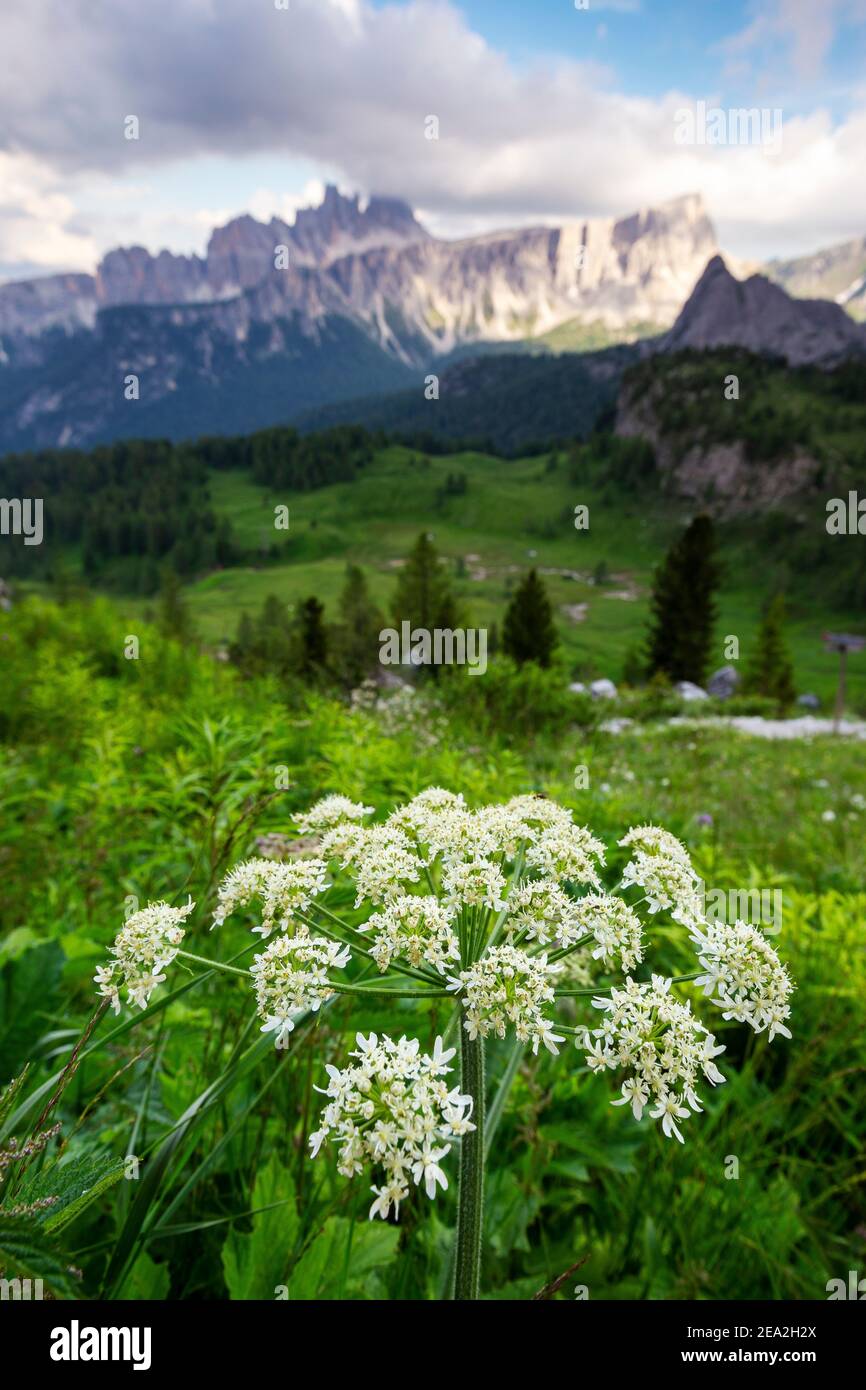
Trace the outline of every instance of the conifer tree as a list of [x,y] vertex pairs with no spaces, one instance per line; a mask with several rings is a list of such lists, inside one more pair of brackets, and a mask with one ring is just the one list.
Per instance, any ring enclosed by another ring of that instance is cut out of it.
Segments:
[[777,594],[766,608],[759,631],[755,650],[746,672],[744,687],[746,691],[766,696],[776,701],[781,712],[794,703],[795,691],[793,666],[784,635],[785,613],[784,595]]
[[404,621],[408,620],[414,628],[421,628],[431,633],[436,629],[452,629],[457,626],[458,616],[457,603],[446,571],[427,533],[421,533],[399,574],[394,604],[394,615],[397,628]]
[[648,642],[648,674],[663,674],[673,681],[689,681],[703,686],[711,664],[713,633],[716,616],[715,595],[719,581],[713,522],[707,515],[697,516],[671,547],[654,577],[651,601],[652,619]]
[[357,566],[348,564],[339,603],[340,621],[334,637],[336,663],[342,678],[350,688],[359,685],[377,666],[383,620],[382,614],[371,598],[364,572]]
[[168,565],[163,569],[160,588],[157,601],[157,624],[163,635],[174,639],[184,644],[191,642],[194,636],[192,624],[178,575],[172,566]]
[[533,568],[520,583],[507,609],[503,624],[502,643],[504,652],[520,665],[531,661],[543,667],[549,666],[557,641],[553,612],[544,583]]
[[300,608],[298,630],[298,659],[297,664],[299,672],[308,679],[324,674],[327,657],[327,640],[324,622],[324,606],[316,597],[311,596],[302,603]]

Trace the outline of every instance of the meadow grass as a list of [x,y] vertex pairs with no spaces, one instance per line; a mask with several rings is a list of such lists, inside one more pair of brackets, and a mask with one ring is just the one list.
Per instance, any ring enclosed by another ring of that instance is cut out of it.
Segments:
[[[784,906],[777,947],[795,979],[791,1041],[766,1042],[718,1019],[727,1082],[690,1121],[683,1148],[611,1105],[616,1087],[587,1073],[580,1054],[513,1058],[508,1042],[490,1048],[491,1097],[507,1071],[515,1073],[491,1148],[483,1282],[488,1298],[531,1297],[579,1260],[587,1261],[556,1297],[569,1298],[584,1284],[593,1298],[825,1298],[826,1281],[863,1267],[866,927],[862,853],[866,820],[866,747],[830,737],[793,746],[649,722],[617,736],[576,726],[553,738],[542,728],[504,729],[484,735],[456,714],[441,736],[420,744],[411,732],[384,735],[378,720],[321,696],[288,699],[271,680],[243,682],[206,654],[183,651],[146,628],[140,663],[111,662],[113,608],[21,604],[6,618],[8,682],[0,699],[0,810],[4,827],[0,908],[0,1082],[31,1068],[0,1131],[25,1137],[95,1006],[93,976],[132,901],[196,899],[187,945],[194,952],[228,961],[251,942],[242,922],[208,932],[215,885],[227,866],[254,851],[256,833],[288,830],[291,814],[333,790],[367,801],[381,814],[428,784],[461,789],[473,803],[536,789],[559,798],[609,843],[634,822],[662,822],[683,838],[708,886],[781,888]],[[407,1202],[398,1226],[366,1223],[368,1180],[347,1183],[324,1156],[311,1165],[304,1151],[320,1099],[312,1089],[358,1029],[410,1033],[426,1044],[449,1023],[450,1005],[340,998],[298,1028],[286,1055],[258,1036],[249,991],[239,978],[197,975],[179,960],[146,1013],[101,1020],[51,1117],[62,1121],[62,1145],[33,1164],[21,1191],[28,1197],[60,1193],[35,1235],[83,1273],[64,1292],[115,1297],[273,1298],[281,1286],[294,1298],[440,1298],[447,1290],[454,1192]],[[681,934],[661,925],[649,934],[672,972],[688,962]],[[574,787],[577,765],[589,770],[589,786]],[[276,790],[276,770],[288,771],[289,789]]]

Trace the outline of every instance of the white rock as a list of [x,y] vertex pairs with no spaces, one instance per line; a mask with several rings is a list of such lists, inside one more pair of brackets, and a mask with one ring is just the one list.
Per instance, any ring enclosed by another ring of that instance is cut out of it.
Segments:
[[614,683],[610,680],[606,678],[601,678],[590,683],[590,693],[594,699],[615,699],[617,696],[617,689]]
[[674,688],[677,694],[683,699],[687,701],[698,700],[703,700],[709,698],[707,691],[695,684],[689,681],[680,681],[675,684]]

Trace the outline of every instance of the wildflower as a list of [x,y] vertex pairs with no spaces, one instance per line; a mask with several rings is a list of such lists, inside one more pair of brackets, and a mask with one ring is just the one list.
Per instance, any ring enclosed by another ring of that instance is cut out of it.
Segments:
[[449,980],[449,990],[462,993],[465,1013],[464,1027],[472,1038],[485,1037],[492,1033],[504,1039],[508,1023],[513,1025],[519,1042],[532,1041],[533,1052],[537,1053],[540,1042],[555,1055],[563,1038],[552,1032],[550,1022],[542,1017],[541,1007],[554,1001],[553,977],[562,969],[559,965],[548,962],[546,954],[531,956],[518,948],[506,944],[491,949],[470,967]]
[[690,864],[677,856],[668,857],[639,850],[625,867],[621,887],[626,888],[634,884],[643,888],[649,912],[655,913],[662,909],[669,910],[673,919],[689,926],[703,918],[703,903],[697,888],[698,879]]
[[597,944],[592,951],[592,959],[601,959],[604,965],[611,966],[618,955],[623,970],[629,970],[643,959],[642,931],[641,924],[634,910],[622,900],[612,895],[599,894],[582,897],[573,906],[573,918],[576,937],[591,932]]
[[129,1003],[145,1008],[154,989],[165,980],[164,970],[174,959],[186,932],[181,924],[196,906],[191,899],[184,907],[174,908],[161,901],[150,905],[129,916],[118,934],[111,949],[114,960],[98,968],[94,978],[101,996],[109,998],[115,1014],[120,1012],[120,988],[127,988]]
[[355,850],[356,908],[366,899],[375,905],[387,902],[403,893],[407,884],[419,881],[422,863],[405,833],[393,825],[373,826],[364,832],[364,837]]
[[415,968],[426,962],[442,972],[449,960],[460,960],[459,941],[453,929],[453,911],[445,906],[434,896],[419,896],[405,895],[391,901],[379,912],[370,917],[358,930],[374,932],[371,952],[381,972],[387,970],[395,956],[405,958]]
[[213,927],[220,925],[238,909],[247,907],[263,893],[266,884],[274,869],[274,860],[261,858],[245,861],[235,866],[226,876],[219,888],[217,906],[213,918]]
[[594,859],[603,865],[605,856],[604,846],[585,829],[570,823],[545,827],[526,851],[526,864],[548,877],[574,882],[587,882],[595,886],[599,885],[598,871]]
[[446,867],[443,879],[443,890],[449,903],[456,906],[484,906],[499,912],[504,905],[505,878],[498,865],[489,860],[479,859],[474,862],[455,862]]
[[552,880],[523,880],[513,888],[507,900],[509,932],[520,931],[529,939],[544,945],[555,940],[564,946],[572,944],[582,932],[577,919],[577,904]]
[[356,1035],[355,1063],[342,1070],[328,1066],[329,1083],[322,1093],[330,1100],[322,1114],[322,1127],[309,1137],[314,1158],[326,1141],[339,1144],[338,1169],[346,1177],[361,1172],[368,1163],[384,1170],[385,1182],[371,1188],[375,1197],[368,1216],[386,1219],[410,1193],[410,1179],[433,1200],[439,1187],[447,1189],[449,1181],[440,1163],[450,1154],[452,1136],[475,1129],[470,1119],[472,1100],[438,1079],[452,1070],[447,1064],[455,1051],[444,1049],[441,1037],[436,1039],[433,1055],[421,1053],[418,1039]]
[[264,1020],[261,1032],[274,1032],[276,1048],[284,1048],[294,1027],[294,1015],[307,1010],[315,1012],[334,992],[329,985],[328,975],[330,970],[344,968],[350,958],[350,947],[322,938],[314,938],[305,933],[294,936],[281,935],[273,940],[261,954],[256,955],[250,970],[255,989],[259,1017]]
[[282,930],[288,930],[293,912],[307,909],[314,897],[325,890],[327,867],[326,862],[317,856],[285,862],[265,858],[246,861],[237,866],[226,876],[218,891],[218,901],[212,926],[220,925],[239,908],[249,907],[256,898],[262,902],[262,923],[252,928],[253,932],[268,937],[278,922]]
[[790,1039],[791,1034],[785,1022],[790,1015],[789,997],[794,986],[776,951],[759,930],[741,921],[733,923],[707,922],[692,928],[691,937],[696,946],[699,962],[706,972],[696,982],[713,1002],[723,1008],[723,1017],[748,1024],[758,1033],[767,1030],[770,1042],[778,1033]]
[[270,875],[266,880],[262,897],[262,924],[251,929],[266,938],[278,923],[282,931],[288,930],[293,914],[307,909],[315,896],[323,892],[326,886],[327,867],[325,861],[317,857],[275,864]]
[[618,842],[621,847],[633,847],[647,855],[655,855],[678,862],[691,870],[691,861],[687,849],[673,834],[661,827],[647,825],[633,828]]
[[346,821],[357,821],[371,814],[375,808],[352,801],[343,795],[329,795],[319,801],[306,813],[294,817],[295,824],[303,835],[332,829]]
[[623,1084],[621,1096],[613,1105],[630,1104],[635,1118],[640,1121],[645,1107],[653,1100],[656,1107],[648,1113],[661,1121],[664,1135],[684,1141],[677,1123],[701,1108],[696,1089],[702,1076],[713,1086],[725,1080],[712,1059],[725,1050],[693,1015],[689,1003],[676,1000],[670,992],[672,980],[653,975],[651,983],[638,984],[628,976],[624,989],[612,989],[611,996],[593,999],[593,1006],[607,1014],[601,1027],[588,1031],[584,1043],[587,1064],[593,1071],[631,1067],[632,1073]]

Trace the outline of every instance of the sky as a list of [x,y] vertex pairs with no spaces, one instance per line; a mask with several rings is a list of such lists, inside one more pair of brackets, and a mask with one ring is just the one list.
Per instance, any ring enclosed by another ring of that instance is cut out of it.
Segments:
[[[723,248],[746,261],[796,255],[866,234],[866,0],[222,0],[4,0],[0,16],[0,280],[95,267],[103,252],[118,244],[202,254],[211,228],[245,211],[265,220],[318,201],[326,181],[346,191],[404,197],[436,235],[456,237],[504,227],[624,215],[686,193],[701,192]],[[779,138],[736,142],[727,113],[743,107],[760,109]],[[721,143],[682,141],[682,129],[702,103],[721,112]],[[435,115],[439,138],[427,139]]]

